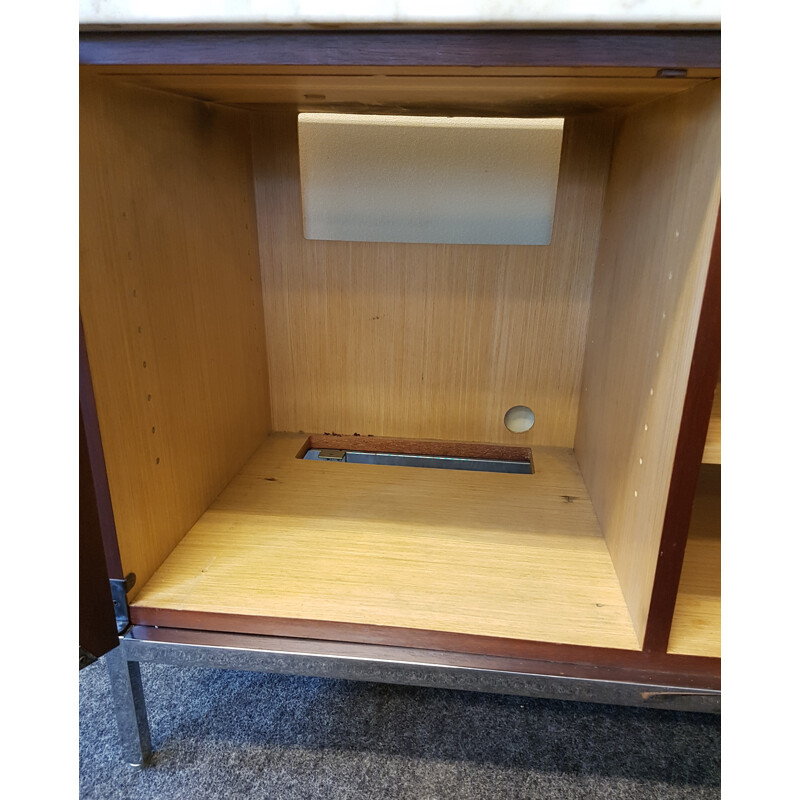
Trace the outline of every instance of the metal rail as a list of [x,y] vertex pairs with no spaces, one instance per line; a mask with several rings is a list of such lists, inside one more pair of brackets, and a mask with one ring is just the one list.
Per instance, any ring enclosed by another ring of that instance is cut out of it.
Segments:
[[120,646],[106,656],[125,761],[134,766],[143,766],[150,757],[150,739],[138,662],[230,669],[483,692],[488,693],[712,713],[720,712],[720,691],[672,685],[667,680],[615,679],[587,677],[579,672],[591,673],[591,666],[569,672],[569,665],[382,646],[271,637],[132,627],[120,639]]

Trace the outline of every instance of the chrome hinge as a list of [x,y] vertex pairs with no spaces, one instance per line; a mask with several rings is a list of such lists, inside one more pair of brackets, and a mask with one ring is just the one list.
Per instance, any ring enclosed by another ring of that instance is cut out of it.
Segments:
[[126,594],[135,586],[136,577],[134,573],[130,573],[123,579],[110,579],[111,594],[114,607],[114,611],[117,628],[118,633],[123,633],[130,623],[129,610]]

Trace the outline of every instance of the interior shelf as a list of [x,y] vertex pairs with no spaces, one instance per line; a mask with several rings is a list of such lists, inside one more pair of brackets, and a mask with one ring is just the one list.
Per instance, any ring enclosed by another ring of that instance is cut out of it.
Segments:
[[703,464],[698,482],[671,633],[668,652],[678,654],[720,657],[721,653],[721,528],[720,519],[721,497],[721,466]]
[[264,632],[269,632],[269,618],[355,623],[638,650],[639,645],[608,551],[574,455],[567,448],[533,448],[534,475],[466,472],[297,459],[308,437],[301,434],[272,434],[185,536],[132,602],[132,616],[156,625],[163,611],[207,612],[263,618]]
[[709,423],[707,437],[702,460],[706,464],[721,464],[721,383],[718,381],[715,391],[711,417]]

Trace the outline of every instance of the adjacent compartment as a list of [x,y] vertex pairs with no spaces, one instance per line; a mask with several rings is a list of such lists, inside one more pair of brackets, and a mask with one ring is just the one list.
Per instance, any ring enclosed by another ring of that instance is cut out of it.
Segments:
[[[530,113],[566,115],[551,244],[544,246],[465,245],[311,241],[303,237],[295,107],[232,108],[94,77],[82,85],[81,306],[123,568],[138,575],[131,599],[133,620],[141,623],[393,642],[393,631],[429,631],[631,650],[641,648],[661,540],[665,506],[719,198],[719,83],[647,82],[647,95],[626,94],[626,81],[587,84],[582,103],[577,77],[551,87]],[[327,433],[515,445],[533,451],[534,475],[493,474],[305,461],[294,458],[309,434]],[[508,408],[531,406],[537,421],[527,433],[512,433],[503,423]],[[460,81],[443,78],[437,86],[457,104]],[[252,80],[231,73],[230,86],[254,92]],[[523,90],[514,78],[516,109]]]
[[721,465],[703,464],[701,471],[694,503],[668,649],[670,653],[689,655],[721,657]]

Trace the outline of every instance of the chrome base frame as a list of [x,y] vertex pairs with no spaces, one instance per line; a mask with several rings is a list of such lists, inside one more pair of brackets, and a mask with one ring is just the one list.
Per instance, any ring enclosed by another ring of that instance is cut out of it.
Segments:
[[[140,661],[191,667],[206,667],[494,693],[521,696],[713,713],[719,713],[721,696],[718,690],[669,685],[654,678],[652,682],[612,679],[593,668],[509,658],[501,658],[386,646],[157,628],[133,626],[120,637],[120,646],[106,655],[124,758],[131,766],[144,766],[151,755],[151,745],[139,667]],[[595,671],[600,677],[586,677]]]

